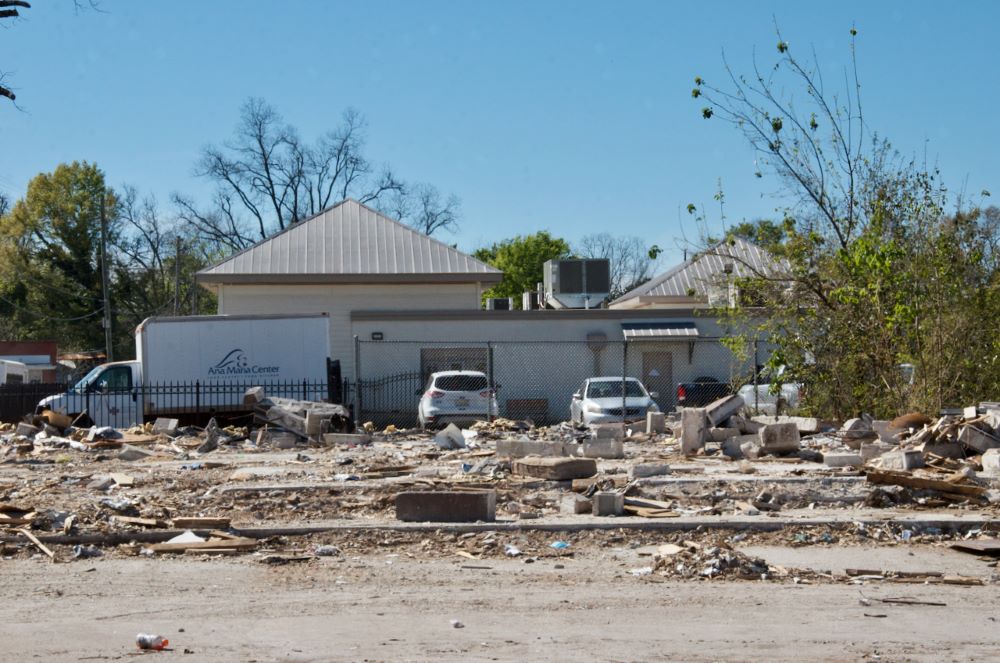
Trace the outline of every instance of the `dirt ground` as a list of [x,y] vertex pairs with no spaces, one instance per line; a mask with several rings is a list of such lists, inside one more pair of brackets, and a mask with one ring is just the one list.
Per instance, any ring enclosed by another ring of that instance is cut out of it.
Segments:
[[[575,554],[541,557],[530,564],[519,558],[472,559],[447,555],[417,555],[410,546],[393,547],[363,555],[345,554],[276,566],[261,563],[256,556],[225,559],[191,558],[103,558],[54,564],[43,558],[8,560],[1,565],[0,620],[4,624],[0,661],[73,661],[130,660],[137,656],[176,657],[191,661],[524,661],[528,660],[685,661],[949,661],[992,660],[997,654],[1000,610],[995,583],[978,586],[833,582],[709,580],[670,581],[654,576],[634,576],[630,570],[649,562],[649,547],[627,539]],[[976,557],[926,545],[877,547],[881,565],[898,569],[917,556],[921,570],[952,570],[956,562],[967,572],[996,572]],[[796,564],[819,558],[820,567],[862,565],[872,560],[872,547],[834,547],[796,549]],[[142,654],[132,644],[137,632],[156,632],[170,639],[172,652]],[[937,606],[880,603],[879,599],[902,597],[947,605]],[[655,546],[660,539],[646,535],[643,542]]]

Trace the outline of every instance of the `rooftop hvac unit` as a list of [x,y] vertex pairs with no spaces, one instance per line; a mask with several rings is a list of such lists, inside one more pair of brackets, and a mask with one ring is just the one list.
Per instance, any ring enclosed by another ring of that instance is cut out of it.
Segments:
[[486,303],[486,310],[513,310],[513,298],[487,298]]
[[610,267],[608,259],[565,259],[547,261],[543,268],[546,305],[555,308],[569,308],[573,309],[596,308],[608,297],[610,289]]
[[539,292],[537,291],[527,291],[522,294],[522,310],[536,310],[541,308]]

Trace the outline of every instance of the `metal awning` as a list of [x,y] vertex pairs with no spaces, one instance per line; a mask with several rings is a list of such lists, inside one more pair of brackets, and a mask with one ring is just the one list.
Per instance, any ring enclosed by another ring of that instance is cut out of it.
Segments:
[[622,323],[623,336],[627,340],[658,340],[674,338],[684,338],[699,337],[699,332],[694,322],[637,322],[633,323]]

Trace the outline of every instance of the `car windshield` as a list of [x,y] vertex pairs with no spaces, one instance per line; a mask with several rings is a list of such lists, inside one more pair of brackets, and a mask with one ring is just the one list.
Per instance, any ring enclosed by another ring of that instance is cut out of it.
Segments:
[[462,391],[466,392],[479,391],[486,389],[488,385],[486,376],[482,375],[448,375],[438,377],[435,382],[435,388],[444,391]]
[[[601,381],[599,382],[590,382],[587,394],[587,398],[601,398],[622,397],[622,381]],[[634,380],[628,380],[626,383],[626,393],[627,397],[644,397],[646,394],[640,383]]]
[[104,367],[102,366],[97,366],[90,371],[73,386],[72,390],[76,392],[85,392],[88,387],[102,371]]

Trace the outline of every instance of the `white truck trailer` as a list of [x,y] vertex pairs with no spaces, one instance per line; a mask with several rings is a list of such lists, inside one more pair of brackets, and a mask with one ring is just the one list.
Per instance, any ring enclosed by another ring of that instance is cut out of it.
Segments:
[[147,318],[135,330],[136,360],[98,365],[65,393],[47,397],[38,404],[37,412],[47,409],[60,412],[100,426],[126,427],[159,417],[172,417],[193,422],[212,416],[231,418],[249,413],[242,401],[245,389],[262,385],[268,395],[308,400],[336,400],[340,390],[339,363],[330,360],[329,318],[324,314],[303,315],[229,315]]

